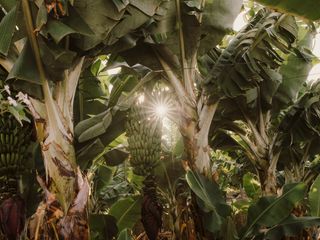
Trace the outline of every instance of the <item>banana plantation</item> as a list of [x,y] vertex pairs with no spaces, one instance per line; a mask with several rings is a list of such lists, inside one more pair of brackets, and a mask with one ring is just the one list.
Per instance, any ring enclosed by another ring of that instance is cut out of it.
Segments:
[[320,67],[320,0],[127,0],[0,0],[0,240],[320,240]]

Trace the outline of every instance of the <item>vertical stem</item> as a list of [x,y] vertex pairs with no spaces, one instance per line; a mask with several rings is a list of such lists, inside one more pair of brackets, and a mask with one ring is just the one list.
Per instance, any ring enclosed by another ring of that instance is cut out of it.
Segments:
[[179,34],[179,42],[182,67],[183,78],[184,84],[186,91],[193,100],[195,99],[195,96],[193,82],[190,75],[191,75],[189,70],[190,70],[196,66],[189,66],[186,59],[185,48],[185,44],[183,31],[183,27],[181,15],[181,9],[180,0],[176,0],[177,23],[178,24]]
[[22,0],[22,9],[24,17],[26,29],[27,29],[27,33],[35,59],[37,68],[39,72],[40,81],[41,83],[44,96],[44,100],[47,112],[48,118],[50,123],[51,133],[57,138],[62,138],[61,134],[58,136],[59,129],[64,130],[58,125],[61,125],[61,121],[60,121],[52,95],[50,89],[46,76],[45,72],[41,58],[39,46],[34,32],[33,20],[32,19],[31,11],[28,0]]
[[49,88],[48,82],[46,80],[45,73],[41,59],[38,43],[35,36],[34,31],[33,23],[32,19],[31,12],[28,0],[22,0],[22,8],[25,22],[26,30],[27,28],[27,33],[34,55],[36,63],[37,68],[39,72],[40,78],[40,80],[44,94],[45,100],[50,99],[51,94]]

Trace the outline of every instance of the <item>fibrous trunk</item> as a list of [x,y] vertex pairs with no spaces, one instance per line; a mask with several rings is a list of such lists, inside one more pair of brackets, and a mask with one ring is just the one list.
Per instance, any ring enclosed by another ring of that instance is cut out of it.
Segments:
[[38,208],[29,225],[29,235],[30,239],[38,239],[40,236],[46,239],[55,239],[58,237],[62,239],[88,239],[89,235],[86,208],[89,192],[89,185],[86,179],[81,173],[76,164],[75,152],[73,144],[73,100],[75,91],[83,63],[83,58],[75,61],[74,67],[68,70],[64,81],[56,84],[54,99],[50,92],[43,102],[35,99],[30,99],[29,108],[33,116],[35,122],[38,140],[40,144],[46,171],[46,176],[43,178],[38,177],[38,180],[45,193],[45,200]]

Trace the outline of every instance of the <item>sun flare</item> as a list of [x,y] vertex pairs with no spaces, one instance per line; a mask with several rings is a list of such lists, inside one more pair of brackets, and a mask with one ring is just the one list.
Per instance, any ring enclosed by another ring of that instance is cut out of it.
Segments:
[[159,103],[161,104],[156,105],[155,108],[155,112],[158,117],[162,118],[166,117],[166,116],[168,112],[168,110],[169,110],[167,105],[163,104]]

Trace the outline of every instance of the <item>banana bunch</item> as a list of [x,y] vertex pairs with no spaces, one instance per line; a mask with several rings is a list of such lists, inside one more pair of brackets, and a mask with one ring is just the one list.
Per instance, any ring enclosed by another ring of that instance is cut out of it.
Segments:
[[25,160],[29,157],[29,153],[28,149],[32,140],[32,129],[31,125],[26,123],[22,127],[16,120],[12,114],[6,114],[0,117],[0,176],[7,175],[15,175],[19,172],[25,170]]
[[5,200],[11,197],[19,195],[18,194],[18,190],[19,192],[17,181],[18,183],[18,179],[16,177],[10,176],[12,177],[2,176],[0,182],[1,180],[0,189],[0,204]]
[[147,176],[152,173],[154,169],[158,163],[160,159],[161,149],[161,121],[158,119],[152,118],[148,116],[146,108],[140,105],[134,105],[131,109],[129,113],[128,120],[126,126],[126,131],[128,138],[129,149],[131,157],[130,162],[133,168],[135,174],[143,176]]
[[157,239],[158,234],[162,226],[162,206],[158,199],[157,190],[156,178],[154,174],[154,169],[160,160],[161,148],[161,120],[148,115],[147,109],[141,105],[136,104],[130,110],[126,127],[127,131],[129,150],[131,155],[130,162],[133,168],[134,173],[145,177],[143,191],[143,200],[141,208],[141,220],[148,238],[151,240]]

